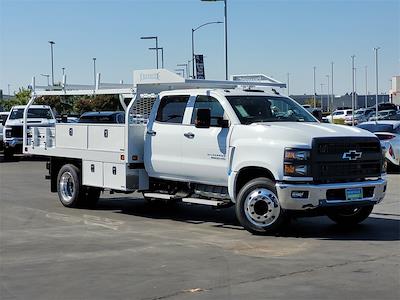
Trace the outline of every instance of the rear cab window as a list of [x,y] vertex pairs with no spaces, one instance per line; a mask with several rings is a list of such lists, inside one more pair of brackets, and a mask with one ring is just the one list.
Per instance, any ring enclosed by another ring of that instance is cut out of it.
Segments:
[[183,118],[185,112],[186,106],[190,96],[188,95],[173,95],[171,96],[165,96],[161,99],[159,107],[157,113],[156,120],[157,122],[173,124],[182,124]]

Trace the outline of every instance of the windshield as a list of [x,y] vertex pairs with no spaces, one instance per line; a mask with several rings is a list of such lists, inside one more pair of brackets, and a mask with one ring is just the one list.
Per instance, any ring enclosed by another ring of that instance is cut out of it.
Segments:
[[366,111],[364,110],[360,110],[355,112],[355,116],[363,115]]
[[283,97],[263,96],[225,96],[233,108],[241,123],[244,124],[249,124],[259,122],[318,122],[315,118],[302,107],[288,98]]
[[[28,112],[28,118],[39,119],[37,118],[44,119],[53,119],[50,109],[44,108],[30,108]],[[23,108],[18,108],[20,109],[14,109],[11,111],[9,119],[22,119],[24,110]]]
[[378,124],[362,124],[357,127],[367,130],[371,132],[387,132],[394,133],[395,131],[393,125],[389,124],[382,124],[376,123]]

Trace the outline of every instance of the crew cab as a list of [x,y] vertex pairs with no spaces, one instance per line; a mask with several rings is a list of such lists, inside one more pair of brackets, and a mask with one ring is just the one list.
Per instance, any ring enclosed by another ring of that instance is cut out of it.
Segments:
[[[11,108],[11,109],[7,119],[4,125],[3,131],[4,147],[4,155],[7,159],[12,157],[16,153],[22,153],[23,135],[23,115],[25,106],[15,106]],[[28,112],[27,120],[27,124],[31,125],[35,125],[43,127],[54,126],[55,122],[54,114],[49,106],[45,105],[32,105]]]
[[[326,215],[337,223],[349,225],[361,222],[367,218],[375,205],[384,199],[386,188],[384,157],[379,140],[375,135],[362,129],[321,123],[292,99],[266,87],[283,85],[272,81],[262,82],[210,81],[186,79],[172,75],[163,70],[151,70],[137,74],[136,90],[132,90],[132,99],[126,110],[125,124],[56,124],[51,147],[41,147],[42,141],[50,138],[34,134],[26,139],[24,146],[25,153],[50,156],[49,168],[52,192],[58,192],[61,203],[68,208],[95,204],[102,190],[126,193],[140,191],[147,200],[160,199],[226,207],[234,205],[237,218],[242,226],[252,233],[261,234],[275,232],[294,215]],[[112,93],[100,88],[95,93]],[[129,90],[121,90],[120,94],[127,94]],[[56,94],[45,91],[45,95]]]

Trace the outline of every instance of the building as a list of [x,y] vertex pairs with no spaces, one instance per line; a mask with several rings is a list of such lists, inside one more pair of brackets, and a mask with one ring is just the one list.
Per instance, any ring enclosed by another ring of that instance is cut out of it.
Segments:
[[390,102],[396,104],[396,105],[400,105],[400,76],[393,76],[392,79],[392,86],[390,91],[389,92]]

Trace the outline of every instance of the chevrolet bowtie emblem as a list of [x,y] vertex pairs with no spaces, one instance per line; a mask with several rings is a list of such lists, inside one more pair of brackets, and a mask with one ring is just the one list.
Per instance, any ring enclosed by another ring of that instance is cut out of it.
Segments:
[[359,159],[360,157],[361,159],[362,153],[363,152],[358,152],[355,150],[351,150],[348,152],[343,153],[342,159],[355,160]]

